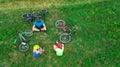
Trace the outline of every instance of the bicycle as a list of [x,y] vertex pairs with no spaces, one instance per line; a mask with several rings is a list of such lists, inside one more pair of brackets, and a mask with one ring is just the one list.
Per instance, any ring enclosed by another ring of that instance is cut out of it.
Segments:
[[60,33],[59,40],[60,42],[65,43],[69,43],[70,42],[72,38],[72,34],[75,33],[75,30],[71,30],[66,24],[64,20],[58,20],[55,22],[55,26],[62,31],[64,32],[61,34]]
[[37,13],[27,13],[22,15],[22,16],[25,20],[26,21],[30,23],[31,22],[35,20],[35,18],[39,17],[37,18],[43,18],[44,22],[45,20],[45,14],[49,13],[48,12],[48,10],[42,10]]
[[14,41],[14,45],[15,43],[16,45],[19,50],[19,51],[24,52],[28,51],[29,47],[29,42],[28,37],[31,37],[33,33],[31,32],[33,31],[28,30],[24,31],[26,32],[18,33],[18,37],[20,38],[16,38]]

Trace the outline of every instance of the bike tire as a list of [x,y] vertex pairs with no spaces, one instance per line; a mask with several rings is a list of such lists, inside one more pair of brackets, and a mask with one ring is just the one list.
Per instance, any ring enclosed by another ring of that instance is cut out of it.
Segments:
[[32,30],[25,30],[27,31],[23,32],[23,35],[26,37],[31,37],[33,34]]
[[28,51],[29,47],[29,44],[24,42],[20,42],[22,43],[18,46],[18,48],[20,52],[24,52]]
[[67,33],[62,33],[59,38],[60,42],[65,43],[63,44],[68,43],[71,41],[71,35],[70,35]]
[[55,26],[58,28],[63,28],[65,25],[65,21],[63,20],[58,20],[55,22]]

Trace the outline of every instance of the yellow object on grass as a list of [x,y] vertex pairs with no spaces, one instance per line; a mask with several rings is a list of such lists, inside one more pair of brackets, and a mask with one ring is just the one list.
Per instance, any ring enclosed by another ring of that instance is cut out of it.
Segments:
[[40,48],[40,46],[38,45],[34,45],[33,48],[33,50],[36,50]]

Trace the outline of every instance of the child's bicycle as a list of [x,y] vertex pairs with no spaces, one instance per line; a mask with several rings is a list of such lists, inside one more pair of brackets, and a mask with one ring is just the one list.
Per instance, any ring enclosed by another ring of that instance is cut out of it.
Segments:
[[75,34],[75,30],[71,30],[66,24],[65,21],[61,20],[57,20],[55,23],[55,26],[62,31],[64,32],[61,34],[60,33],[59,40],[60,42],[65,43],[69,43],[70,42],[72,38],[71,36],[74,32]]
[[28,39],[31,35],[32,37],[33,32],[32,34],[32,31],[28,30],[24,31],[26,32],[18,33],[18,39],[17,37],[14,41],[15,46],[16,45],[19,50],[19,51],[24,52],[26,52],[29,48],[29,40]]

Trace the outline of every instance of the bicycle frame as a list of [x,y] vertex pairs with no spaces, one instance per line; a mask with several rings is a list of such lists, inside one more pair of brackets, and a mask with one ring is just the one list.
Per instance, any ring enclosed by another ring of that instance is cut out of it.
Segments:
[[25,37],[23,36],[24,35],[19,33],[19,38],[20,36],[21,41],[26,41]]

